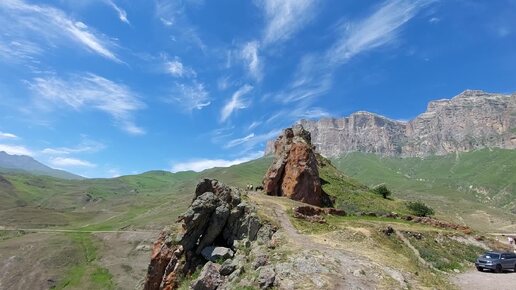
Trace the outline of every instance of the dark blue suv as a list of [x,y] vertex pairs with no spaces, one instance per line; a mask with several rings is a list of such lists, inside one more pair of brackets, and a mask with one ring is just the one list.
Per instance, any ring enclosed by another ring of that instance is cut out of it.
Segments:
[[504,252],[487,252],[476,259],[475,265],[478,271],[482,271],[485,269],[492,270],[498,273],[500,273],[506,270],[511,270],[516,271],[516,253]]

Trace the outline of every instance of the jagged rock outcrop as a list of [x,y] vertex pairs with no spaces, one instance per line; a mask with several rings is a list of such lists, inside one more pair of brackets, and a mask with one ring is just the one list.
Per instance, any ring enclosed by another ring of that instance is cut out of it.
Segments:
[[181,278],[191,274],[199,268],[203,267],[201,274],[205,279],[196,280],[192,288],[197,289],[214,289],[225,282],[224,275],[218,275],[220,265],[215,265],[211,262],[221,259],[232,258],[237,250],[233,245],[238,241],[243,240],[250,241],[270,239],[275,229],[271,226],[262,222],[258,217],[254,208],[243,200],[239,189],[229,187],[215,180],[204,179],[196,186],[195,197],[187,211],[179,217],[178,222],[181,222],[181,232],[176,236],[172,230],[164,230],[154,244],[144,288],[146,290],[166,289],[167,290],[176,289],[179,285]]
[[311,141],[310,133],[303,128],[303,126],[298,124],[291,128],[287,128],[283,132],[276,140],[274,144],[275,150],[275,158],[272,165],[269,168],[263,180],[264,189],[268,195],[281,196],[285,196],[292,199],[318,206],[326,206],[330,205],[328,196],[322,191],[317,164],[317,161]]
[[[379,115],[367,112],[356,112],[345,118],[328,118],[317,120],[303,120],[299,122],[305,129],[311,133],[312,141],[318,152],[327,157],[335,157],[350,152],[358,152],[373,153],[387,156],[420,157],[431,155],[442,155],[458,152],[464,152],[482,148],[497,148],[516,149],[516,94],[508,95],[487,93],[482,91],[467,90],[451,99],[444,99],[430,102],[426,112],[407,122],[393,120]],[[266,154],[274,154],[273,141],[269,141],[266,147]]]

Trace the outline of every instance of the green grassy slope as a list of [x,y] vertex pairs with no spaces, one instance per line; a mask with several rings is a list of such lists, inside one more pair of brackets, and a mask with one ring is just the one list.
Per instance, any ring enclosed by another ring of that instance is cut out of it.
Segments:
[[344,174],[335,167],[329,160],[319,157],[319,172],[323,185],[323,189],[326,193],[335,198],[335,207],[343,209],[348,212],[364,212],[387,213],[396,212],[400,214],[409,214],[404,201],[392,198],[386,199],[374,193],[364,184]]
[[450,217],[454,220],[476,225],[482,224],[482,228],[498,228],[516,223],[516,157],[516,150],[486,150],[443,156],[434,156],[426,158],[388,158],[371,154],[357,153],[351,153],[333,160],[334,165],[346,174],[370,186],[383,183],[396,192],[395,196],[407,199],[420,199],[437,208],[443,216]]
[[458,193],[473,200],[510,209],[516,207],[516,150],[507,150],[497,149],[495,150],[484,150],[444,156],[434,156],[423,159],[417,158],[383,158],[372,154],[352,153],[335,160],[336,166],[348,174],[368,184],[372,184],[384,182],[399,190],[414,190],[427,193],[445,195]]

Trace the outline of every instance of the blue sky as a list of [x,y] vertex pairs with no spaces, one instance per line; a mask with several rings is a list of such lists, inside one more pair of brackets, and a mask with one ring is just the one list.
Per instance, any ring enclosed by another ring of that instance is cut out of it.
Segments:
[[429,100],[452,97],[467,88],[506,93],[516,92],[516,1],[404,0],[377,1],[301,0],[210,1],[206,0],[0,0],[0,149],[9,153],[30,155],[50,166],[90,177],[108,177],[157,169],[176,171],[234,164],[261,156],[265,142],[298,119],[347,115],[358,110],[365,110],[402,120],[411,119],[424,111]]

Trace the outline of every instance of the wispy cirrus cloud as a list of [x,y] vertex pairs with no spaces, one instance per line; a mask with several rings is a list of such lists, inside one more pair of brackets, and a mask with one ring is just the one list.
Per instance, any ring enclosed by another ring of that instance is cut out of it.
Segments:
[[118,62],[122,62],[111,49],[115,44],[104,36],[93,31],[85,24],[72,18],[61,10],[47,5],[41,5],[31,4],[21,0],[2,0],[0,3],[0,35],[8,36],[10,43],[14,42],[23,43],[38,43],[37,49],[33,48],[26,50],[26,54],[36,55],[42,50],[52,48],[60,44],[65,44],[74,43],[87,50],[97,54],[103,57]]
[[249,85],[246,84],[240,88],[233,94],[231,98],[225,105],[222,109],[221,112],[221,116],[220,118],[222,122],[226,121],[234,111],[247,108],[248,106],[248,101],[242,98],[244,96],[253,90],[253,86]]
[[239,164],[253,160],[263,156],[263,151],[259,151],[234,159],[195,159],[184,162],[180,162],[172,165],[171,171],[173,172],[188,171],[192,170],[198,172],[208,169],[218,167],[227,167]]
[[106,113],[114,119],[116,125],[131,134],[136,135],[145,134],[144,130],[136,125],[133,120],[133,114],[137,111],[145,107],[144,103],[140,101],[139,97],[128,87],[91,73],[80,75],[73,75],[69,78],[65,80],[55,76],[37,77],[27,83],[33,93],[36,104],[51,110],[57,107],[71,108],[77,110],[85,108],[92,108]]
[[117,13],[121,22],[128,24],[130,24],[130,23],[127,17],[127,12],[123,9],[118,6],[113,0],[106,0],[106,3],[112,7]]
[[266,46],[270,44],[276,43],[288,40],[304,26],[313,19],[317,11],[318,0],[264,0],[256,2],[264,10],[266,25],[264,31],[263,39],[262,43]]
[[383,3],[376,11],[366,18],[354,23],[347,23],[341,28],[343,32],[339,39],[326,53],[325,58],[333,64],[341,64],[358,54],[387,44],[397,39],[402,26],[412,19],[421,9],[435,1],[433,0],[420,0],[416,1],[402,0],[391,0]]
[[240,53],[240,56],[243,60],[246,68],[250,76],[254,79],[259,82],[262,78],[262,64],[259,57],[259,45],[258,41],[252,41],[246,43],[243,47]]
[[83,140],[79,145],[71,147],[61,147],[45,148],[40,152],[47,155],[67,155],[79,153],[94,153],[102,150],[107,147],[102,143],[96,141],[90,140]]
[[163,0],[155,0],[155,15],[164,26],[175,32],[176,36],[186,43],[190,43],[196,46],[204,52],[207,48],[199,35],[198,29],[194,26],[186,14],[188,8],[199,6],[203,4],[202,1],[186,0],[171,1]]
[[263,145],[263,143],[278,136],[281,131],[280,129],[274,129],[267,132],[260,134],[256,134],[252,133],[244,137],[238,138],[228,141],[224,147],[227,148],[232,148],[238,146],[242,146],[245,152],[246,151],[253,149],[258,145]]
[[405,0],[387,0],[380,5],[369,15],[362,19],[352,22],[343,22],[336,33],[336,40],[325,52],[316,54],[308,54],[301,61],[292,80],[284,90],[276,93],[276,100],[283,103],[297,102],[301,101],[305,102],[325,94],[331,89],[335,70],[358,55],[389,44],[397,40],[404,25],[417,15],[419,11],[433,2],[435,0],[419,0],[415,1]]
[[183,64],[183,63],[179,57],[175,57],[171,60],[169,60],[166,56],[163,64],[164,68],[164,71],[168,74],[172,76],[180,78],[183,77],[194,77],[194,79],[197,75],[194,69],[191,68]]
[[187,111],[200,110],[210,105],[211,102],[208,91],[206,89],[203,83],[193,80],[190,84],[180,83],[176,83],[176,87],[173,93],[172,97],[172,101],[177,103]]
[[70,168],[83,167],[92,168],[97,166],[97,165],[88,161],[75,158],[63,157],[57,157],[49,159],[49,163],[54,167],[61,168]]

